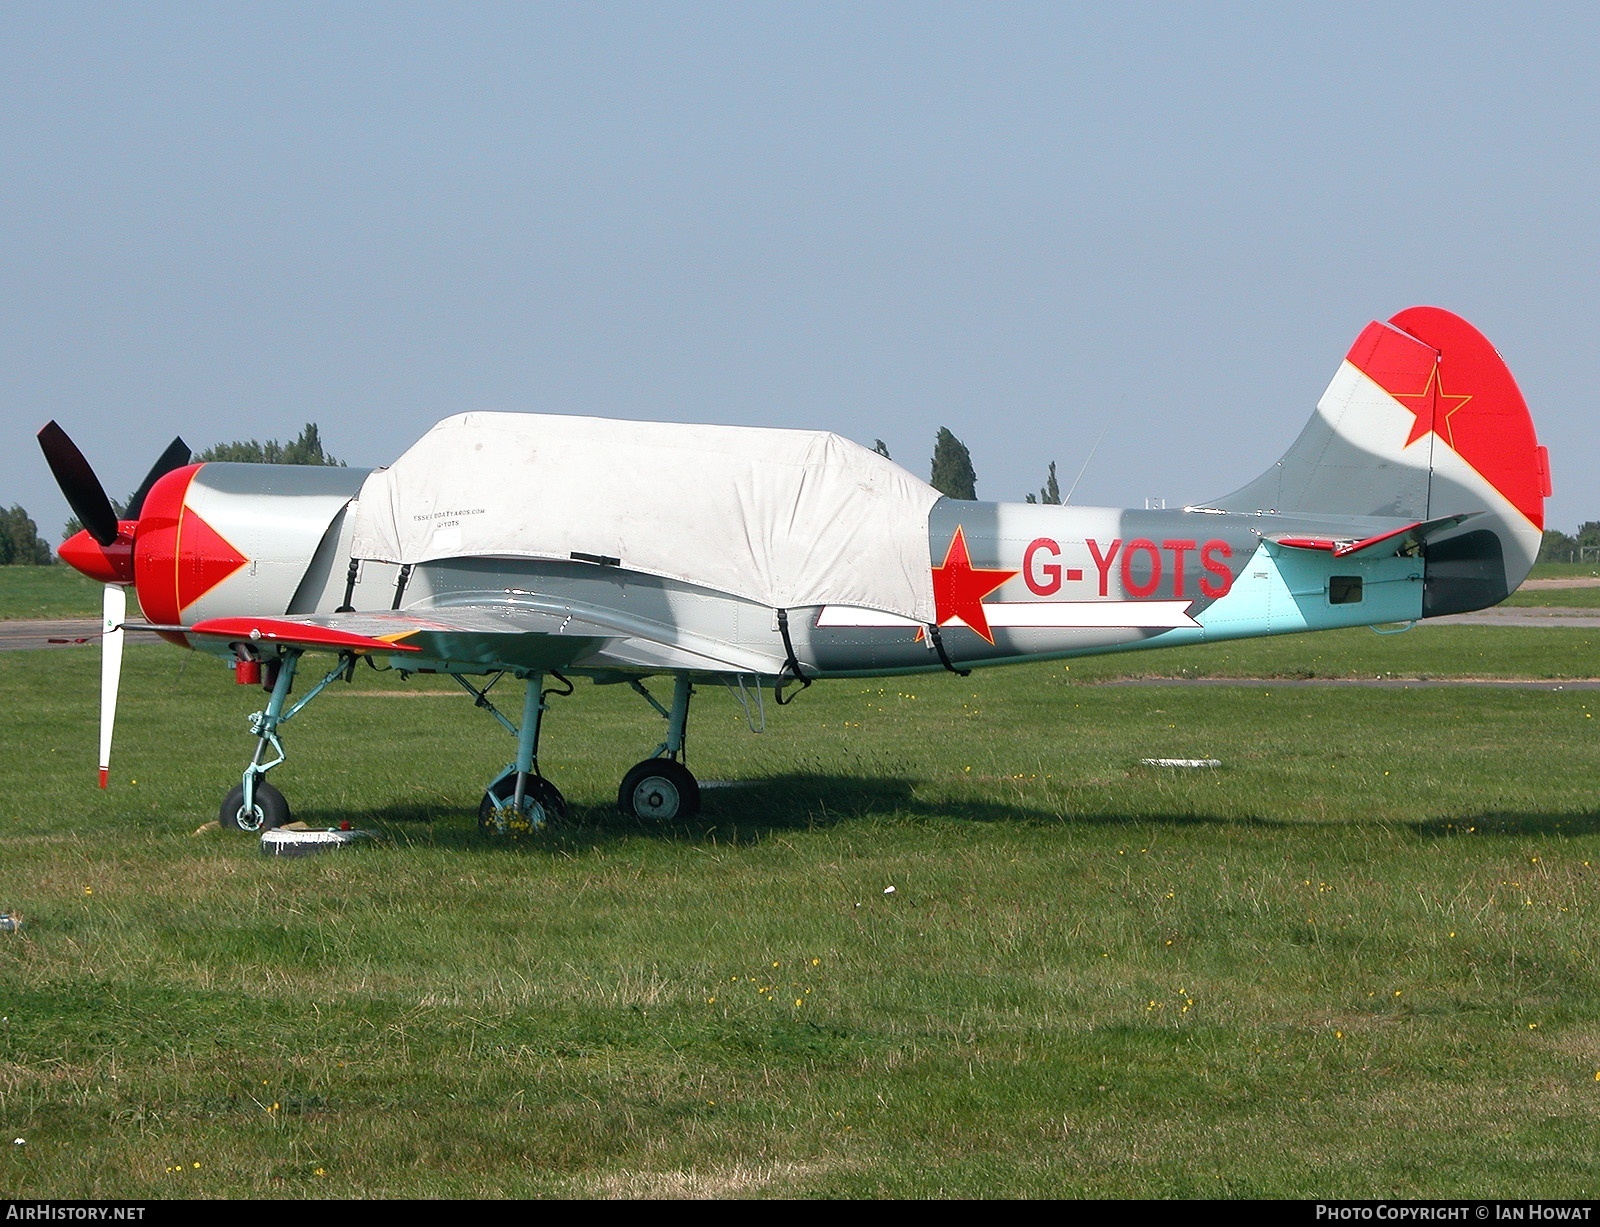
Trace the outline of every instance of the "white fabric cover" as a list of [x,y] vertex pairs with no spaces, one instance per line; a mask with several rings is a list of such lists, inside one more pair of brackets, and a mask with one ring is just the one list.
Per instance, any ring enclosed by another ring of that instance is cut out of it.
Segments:
[[354,557],[411,564],[455,557],[507,556],[567,560],[574,551],[618,558],[624,568],[725,591],[777,609],[840,604],[890,612],[928,623],[934,618],[927,517],[940,493],[886,458],[835,434],[813,431],[627,421],[587,417],[472,412],[443,420],[388,468],[373,472],[364,483],[354,515]]

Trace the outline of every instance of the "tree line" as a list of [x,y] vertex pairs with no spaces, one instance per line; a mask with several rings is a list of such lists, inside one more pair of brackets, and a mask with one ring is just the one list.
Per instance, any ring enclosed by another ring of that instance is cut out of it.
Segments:
[[1544,531],[1538,561],[1543,562],[1573,562],[1600,561],[1600,521],[1590,521],[1581,524],[1576,535],[1569,535],[1558,530],[1548,529]]

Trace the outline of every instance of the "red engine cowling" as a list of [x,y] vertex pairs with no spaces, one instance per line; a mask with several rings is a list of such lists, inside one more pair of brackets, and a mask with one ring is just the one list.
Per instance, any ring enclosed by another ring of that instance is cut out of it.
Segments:
[[[207,618],[248,615],[274,615],[286,612],[322,539],[339,511],[358,493],[367,471],[332,467],[210,463],[179,468],[160,478],[148,493],[132,543],[132,573],[141,609],[151,622],[169,626],[188,625]],[[182,635],[169,633],[164,637],[187,645]]]

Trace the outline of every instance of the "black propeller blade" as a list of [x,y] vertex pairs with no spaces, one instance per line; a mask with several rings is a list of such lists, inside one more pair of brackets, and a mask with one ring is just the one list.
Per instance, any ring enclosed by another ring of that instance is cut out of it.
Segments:
[[48,464],[63,494],[76,516],[93,538],[102,546],[110,546],[117,538],[118,517],[100,482],[79,449],[53,419],[38,432],[38,438]]
[[174,470],[189,464],[191,457],[190,448],[177,436],[153,465],[136,492],[125,512],[125,519],[139,520],[143,505],[152,486],[162,477]]

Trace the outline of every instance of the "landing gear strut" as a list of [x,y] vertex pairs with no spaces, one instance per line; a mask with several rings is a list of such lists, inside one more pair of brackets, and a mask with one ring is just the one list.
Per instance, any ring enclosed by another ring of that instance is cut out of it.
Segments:
[[461,686],[474,696],[476,705],[484,708],[518,739],[517,759],[486,787],[478,809],[479,830],[494,835],[524,834],[566,816],[567,804],[559,789],[539,773],[537,753],[543,714],[547,708],[542,673],[529,673],[526,678],[523,718],[520,726],[514,725],[488,700],[487,693],[492,682],[480,691],[458,674],[453,675]]
[[649,758],[637,764],[626,773],[619,788],[618,807],[624,815],[652,822],[670,822],[691,817],[701,808],[699,783],[684,764],[688,708],[693,691],[688,673],[675,675],[672,709],[666,710],[636,681],[630,683],[668,722],[667,738]]
[[[289,648],[274,660],[267,661],[271,687],[267,708],[250,716],[251,733],[257,737],[257,746],[250,762],[244,770],[241,783],[228,792],[219,812],[219,824],[224,828],[255,832],[283,826],[292,820],[291,811],[281,792],[263,779],[268,771],[284,762],[286,755],[276,731],[321,693],[328,685],[342,677],[348,680],[355,663],[355,657],[348,653],[341,654],[338,664],[303,697],[285,712],[284,708],[303,649]],[[240,652],[249,645],[239,645]],[[256,659],[253,655],[240,659]]]

